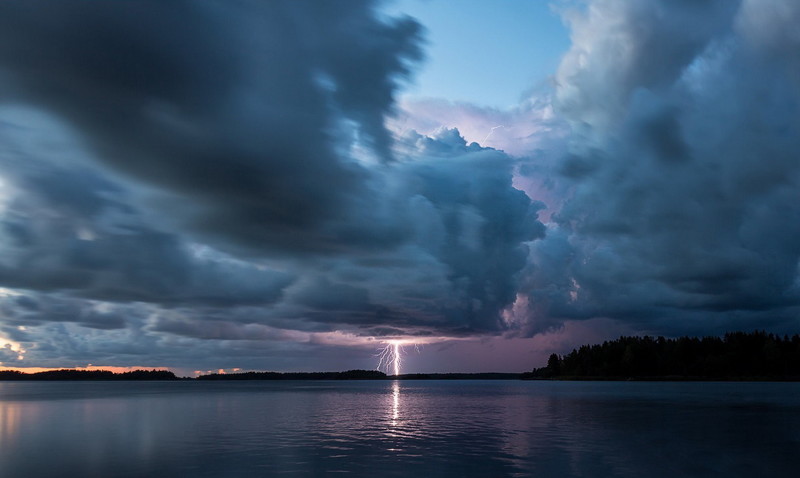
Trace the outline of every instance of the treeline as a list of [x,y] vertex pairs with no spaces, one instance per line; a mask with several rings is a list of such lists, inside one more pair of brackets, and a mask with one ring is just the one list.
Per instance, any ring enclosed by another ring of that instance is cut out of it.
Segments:
[[26,373],[10,370],[0,371],[0,380],[37,381],[71,381],[102,380],[106,381],[145,380],[179,380],[172,371],[152,370],[136,370],[127,372],[119,373],[103,370],[76,370],[64,369],[60,370],[46,371],[34,373]]
[[684,337],[673,339],[661,337],[625,337],[595,345],[585,345],[564,356],[551,355],[546,366],[525,374],[523,378],[595,378],[618,379],[622,378],[655,379],[709,379],[734,380],[757,379],[800,380],[800,335],[782,336],[756,331],[751,333],[738,332],[728,333],[721,337]]
[[519,373],[499,373],[489,372],[487,373],[432,373],[402,374],[396,377],[402,380],[512,380],[521,378]]
[[[236,381],[259,380],[386,380],[391,378],[384,373],[374,370],[352,370],[340,372],[257,372],[253,371],[237,373],[215,373],[199,376],[193,379],[176,377],[173,372],[153,370],[137,370],[129,372],[119,373],[103,370],[77,370],[63,369],[34,373],[25,373],[17,371],[0,371],[0,380],[33,381],[83,381],[100,380],[104,381],[125,380],[211,380]],[[519,379],[520,375],[516,373],[435,373],[431,374],[404,374],[390,379],[412,380],[498,380]]]
[[342,372],[289,372],[285,373],[277,372],[244,372],[240,373],[212,374],[198,376],[196,380],[368,380],[387,379],[386,373],[374,370],[350,370]]
[[383,372],[372,370],[351,370],[344,372],[292,372],[288,373],[272,372],[250,372],[201,375],[195,379],[200,380],[388,380],[502,380],[520,379],[520,373],[430,373],[404,374],[389,377]]

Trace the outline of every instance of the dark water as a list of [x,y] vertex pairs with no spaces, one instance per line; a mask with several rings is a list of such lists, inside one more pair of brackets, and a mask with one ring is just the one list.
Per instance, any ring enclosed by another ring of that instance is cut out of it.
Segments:
[[347,475],[351,476],[476,477],[528,476],[541,477],[790,477],[800,476],[800,383],[638,383],[478,381],[381,382],[238,382],[36,383],[0,382],[0,477],[234,477]]

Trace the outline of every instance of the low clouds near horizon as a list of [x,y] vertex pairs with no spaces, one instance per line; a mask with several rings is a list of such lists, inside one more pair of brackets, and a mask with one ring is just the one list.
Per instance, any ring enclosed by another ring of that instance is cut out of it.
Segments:
[[[800,156],[800,37],[795,33],[800,11],[791,1],[693,2],[596,0],[563,12],[574,41],[554,77],[554,89],[507,112],[435,102],[397,106],[396,99],[424,58],[424,28],[411,18],[385,18],[371,0],[329,5],[320,2],[190,1],[90,2],[13,1],[0,4],[0,331],[26,351],[3,354],[3,365],[68,366],[94,364],[199,367],[303,368],[311,354],[320,363],[357,363],[359,353],[347,347],[390,336],[463,338],[552,333],[571,323],[601,324],[608,330],[667,334],[713,334],[736,329],[796,330],[800,249]],[[491,124],[504,126],[493,136],[476,137]]]

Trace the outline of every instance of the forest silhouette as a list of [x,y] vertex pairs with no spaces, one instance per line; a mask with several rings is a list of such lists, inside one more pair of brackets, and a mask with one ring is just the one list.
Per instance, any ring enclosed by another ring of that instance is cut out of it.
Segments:
[[79,381],[92,380],[115,381],[146,380],[179,380],[172,371],[158,370],[137,370],[120,373],[116,373],[105,370],[84,370],[62,369],[32,373],[24,373],[19,371],[11,370],[0,371],[0,380],[37,381]]
[[783,337],[762,331],[726,333],[723,337],[683,337],[672,339],[647,336],[629,336],[595,345],[585,345],[563,356],[551,354],[546,366],[522,375],[528,379],[623,379],[720,380],[800,380],[800,335]]

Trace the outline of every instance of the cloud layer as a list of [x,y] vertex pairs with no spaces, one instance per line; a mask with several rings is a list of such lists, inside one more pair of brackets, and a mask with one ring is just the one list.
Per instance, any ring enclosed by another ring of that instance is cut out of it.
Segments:
[[286,366],[284,360],[262,362],[267,357],[290,357],[315,351],[321,361],[332,346],[367,343],[374,335],[461,336],[500,332],[508,327],[498,312],[514,300],[529,241],[543,236],[544,226],[536,219],[540,206],[511,185],[516,161],[502,152],[467,143],[456,129],[442,129],[424,136],[410,130],[397,139],[385,124],[394,111],[394,93],[421,58],[421,26],[409,18],[381,18],[373,1],[357,1],[325,6],[315,2],[197,1],[99,3],[35,1],[0,4],[0,95],[2,196],[0,200],[2,333],[25,349],[24,362],[47,367],[93,363],[219,367],[231,362],[256,368]]
[[3,365],[72,366],[92,364],[258,369],[364,368],[364,348],[386,337],[415,336],[419,342],[500,335],[539,336],[530,343],[568,343],[557,331],[590,338],[623,331],[674,335],[754,328],[796,332],[800,279],[799,135],[800,127],[800,8],[789,0],[643,1],[590,0],[563,10],[573,41],[553,79],[554,87],[505,112],[433,100],[396,106],[395,97],[424,56],[424,28],[411,18],[387,18],[371,0],[329,5],[308,1],[73,2],[32,0],[0,2],[0,328]]
[[639,330],[670,334],[697,333],[764,327],[782,331],[797,330],[800,211],[798,196],[800,136],[800,80],[797,50],[800,39],[792,27],[800,20],[800,9],[789,1],[623,2],[598,0],[566,15],[572,29],[573,44],[557,72],[556,109],[571,125],[567,153],[552,162],[557,178],[573,190],[548,227],[547,239],[534,244],[526,294],[532,309],[531,331],[542,330],[564,319],[610,317],[631,323]]

